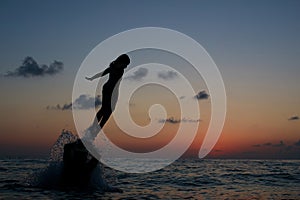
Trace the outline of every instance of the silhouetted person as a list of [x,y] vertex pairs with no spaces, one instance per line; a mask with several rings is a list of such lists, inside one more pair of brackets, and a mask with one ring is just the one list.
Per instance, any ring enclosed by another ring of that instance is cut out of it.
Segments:
[[[130,58],[125,54],[121,54],[117,59],[110,63],[109,67],[103,71],[98,73],[91,77],[86,77],[86,79],[91,81],[97,78],[102,77],[108,74],[109,74],[109,78],[107,82],[103,85],[102,92],[102,104],[101,109],[97,112],[96,116],[98,123],[102,129],[109,118],[115,108],[116,103],[118,98],[118,93],[120,81],[124,73],[124,69],[128,66],[130,62]],[[96,133],[92,133],[92,134],[94,138]]]

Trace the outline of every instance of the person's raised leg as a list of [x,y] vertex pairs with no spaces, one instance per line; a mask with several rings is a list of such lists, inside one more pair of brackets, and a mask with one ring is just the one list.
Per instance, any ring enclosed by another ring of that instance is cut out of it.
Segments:
[[104,105],[102,105],[101,109],[97,112],[96,117],[98,121],[98,124],[100,122],[102,117],[103,117],[104,113],[104,109],[106,109],[102,106]]
[[107,110],[108,111],[104,112],[104,114],[101,120],[99,126],[100,124],[101,130],[103,128],[105,124],[108,120],[112,112],[113,111]]

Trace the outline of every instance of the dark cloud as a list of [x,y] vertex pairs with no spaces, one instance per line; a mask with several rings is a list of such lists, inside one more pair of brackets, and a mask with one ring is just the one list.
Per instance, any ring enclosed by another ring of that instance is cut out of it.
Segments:
[[299,141],[294,143],[295,146],[300,146],[300,138]]
[[101,105],[101,100],[99,94],[96,98],[92,97],[88,96],[90,95],[80,95],[75,101],[74,103],[73,101],[73,107],[76,109],[90,109],[95,107],[99,107],[97,106]]
[[293,116],[288,119],[290,121],[296,120],[299,120],[299,117],[297,116]]
[[67,103],[63,105],[58,104],[55,106],[47,106],[46,109],[51,110],[71,110],[72,108],[72,103]]
[[139,81],[143,78],[148,74],[148,69],[144,68],[140,67],[142,68],[137,69],[133,74],[133,75],[128,76],[124,79],[134,80],[135,81]]
[[206,99],[210,98],[209,97],[209,93],[208,95],[204,89],[203,91],[201,91],[196,95],[194,97],[199,100]]
[[169,123],[173,124],[180,123],[196,123],[200,121],[200,119],[194,120],[196,119],[185,119],[187,118],[180,119],[176,119],[173,117],[169,117],[171,118],[163,119],[158,120],[159,123]]
[[264,143],[263,146],[272,146],[272,143],[268,142],[266,143]]
[[95,98],[88,95],[81,95],[72,103],[67,103],[63,105],[58,104],[55,106],[47,106],[46,108],[49,110],[60,110],[65,111],[63,110],[81,109],[89,109],[100,106],[101,104],[101,100],[99,95]]
[[70,104],[65,104],[62,106],[62,110],[71,110],[72,108],[72,103],[68,103]]
[[178,75],[176,72],[172,71],[160,71],[162,72],[158,72],[158,78],[160,78],[164,80],[171,80],[177,77]]
[[28,56],[28,57],[25,58],[21,66],[20,66],[16,69],[13,71],[9,71],[3,76],[10,77],[32,77],[37,76],[54,75],[62,71],[63,69],[63,63],[59,61],[55,61],[48,66],[46,65],[41,65],[36,62],[33,58]]
[[184,123],[196,123],[200,121],[200,119],[188,119],[184,118],[180,121]]
[[161,119],[160,118],[159,123],[171,123],[174,124],[179,123],[182,121],[179,119],[175,119],[174,117],[171,117],[166,119]]
[[283,147],[287,145],[281,140],[279,143],[275,144],[273,144],[270,142],[265,143],[261,144],[255,144],[251,146],[253,147],[260,147],[264,146],[271,147]]

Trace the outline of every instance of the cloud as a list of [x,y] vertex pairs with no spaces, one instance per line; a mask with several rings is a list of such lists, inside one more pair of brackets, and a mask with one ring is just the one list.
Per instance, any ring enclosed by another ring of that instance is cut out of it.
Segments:
[[175,119],[174,117],[171,117],[166,119],[161,119],[160,118],[159,123],[169,123],[174,124],[179,123],[182,121],[179,119]]
[[173,117],[169,117],[171,118],[163,119],[159,119],[158,122],[161,123],[169,123],[173,124],[182,123],[196,123],[200,121],[200,119],[185,119],[187,118],[180,119],[176,119]]
[[188,119],[184,118],[180,121],[184,123],[196,123],[200,121],[200,119]]
[[45,108],[48,110],[64,110],[62,111],[67,110],[71,110],[72,108],[72,103],[67,103],[63,105],[58,104],[55,106],[51,106],[49,105]]
[[255,144],[251,146],[253,147],[260,147],[264,146],[271,147],[283,147],[287,145],[281,140],[279,143],[275,144],[273,144],[270,142],[265,143],[261,144]]
[[55,61],[48,66],[46,65],[41,65],[36,62],[32,57],[27,56],[24,60],[21,66],[20,66],[13,71],[9,71],[4,74],[4,76],[9,77],[32,77],[37,76],[54,75],[62,71],[63,69],[63,63],[59,61]]
[[272,146],[272,143],[268,142],[266,143],[264,143],[263,146]]
[[[63,110],[71,110],[72,108],[72,103],[68,103],[70,104],[65,104],[60,108]],[[59,105],[59,104],[58,103],[58,105]]]
[[148,74],[148,69],[144,68],[140,67],[142,68],[137,69],[133,74],[133,75],[128,76],[124,79],[134,80],[135,81],[139,81],[143,78]]
[[208,95],[205,90],[201,91],[196,95],[193,97],[199,100],[206,99],[210,98],[209,97],[209,93]]
[[294,143],[295,146],[300,146],[300,138],[299,141]]
[[95,97],[91,97],[88,95],[80,95],[75,101],[73,104],[73,107],[76,109],[90,109],[96,107],[94,106],[99,107],[97,106],[101,105],[101,100],[99,95],[94,98]]
[[65,111],[63,110],[81,109],[91,109],[95,107],[97,107],[101,105],[101,100],[99,95],[95,97],[95,98],[88,95],[82,94],[84,95],[80,95],[73,103],[67,103],[63,105],[58,104],[55,106],[47,106],[46,109],[51,110],[60,110]]
[[171,80],[178,77],[178,74],[176,72],[172,71],[160,71],[162,72],[158,72],[158,78],[160,78],[164,80]]
[[288,119],[290,121],[296,120],[299,120],[299,117],[297,116],[293,116]]

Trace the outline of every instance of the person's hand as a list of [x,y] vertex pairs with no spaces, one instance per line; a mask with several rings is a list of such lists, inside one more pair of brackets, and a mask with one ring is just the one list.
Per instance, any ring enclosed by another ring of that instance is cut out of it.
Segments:
[[93,79],[89,77],[85,77],[86,80],[92,81]]

